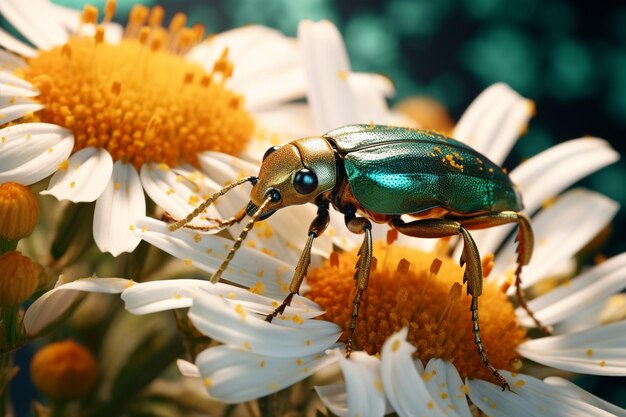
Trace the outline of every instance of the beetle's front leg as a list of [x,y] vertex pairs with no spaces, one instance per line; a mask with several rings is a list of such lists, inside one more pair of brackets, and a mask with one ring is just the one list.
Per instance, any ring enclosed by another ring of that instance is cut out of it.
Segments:
[[330,219],[327,202],[319,202],[317,215],[309,227],[309,236],[298,262],[293,276],[289,286],[289,293],[280,305],[271,313],[266,316],[265,321],[270,322],[277,316],[283,313],[287,306],[289,306],[294,296],[299,293],[299,289],[306,275],[308,267],[311,261],[311,253],[313,241],[316,237],[320,236],[328,226]]
[[457,221],[446,219],[428,219],[418,220],[406,223],[399,217],[392,219],[392,224],[399,232],[409,236],[425,238],[439,238],[457,235],[462,235],[464,245],[461,257],[461,266],[466,265],[463,281],[467,283],[467,293],[472,296],[470,308],[473,327],[474,340],[481,358],[486,367],[490,370],[503,389],[510,389],[508,382],[490,362],[484,350],[481,338],[478,317],[478,299],[482,292],[482,270],[479,252],[473,239],[465,227]]
[[354,278],[355,280],[356,293],[353,302],[353,309],[350,324],[348,330],[348,337],[346,343],[346,356],[349,357],[352,350],[352,342],[356,326],[360,305],[362,301],[363,292],[367,289],[370,274],[372,254],[372,243],[371,224],[368,219],[361,217],[355,217],[353,213],[349,213],[345,215],[345,221],[346,225],[351,232],[358,234],[364,233],[364,239],[358,253],[358,259]]

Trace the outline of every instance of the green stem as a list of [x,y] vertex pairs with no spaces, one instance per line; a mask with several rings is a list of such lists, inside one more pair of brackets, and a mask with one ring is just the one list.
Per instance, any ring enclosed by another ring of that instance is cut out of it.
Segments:
[[10,240],[5,238],[0,238],[0,254],[15,250],[19,241],[19,239],[14,240]]
[[270,394],[270,395],[260,398],[257,401],[261,417],[276,417],[276,398],[274,394]]
[[0,352],[5,352],[14,350],[21,346],[25,341],[20,314],[21,305],[8,305],[0,307],[0,323],[2,324],[3,338],[0,342]]
[[8,394],[9,390],[9,384],[16,372],[16,370],[13,366],[13,356],[12,352],[0,352],[0,417],[5,417],[7,408],[7,403],[9,396]]
[[66,406],[66,402],[64,401],[56,400],[51,403],[50,412],[50,417],[63,417],[66,415],[65,410]]

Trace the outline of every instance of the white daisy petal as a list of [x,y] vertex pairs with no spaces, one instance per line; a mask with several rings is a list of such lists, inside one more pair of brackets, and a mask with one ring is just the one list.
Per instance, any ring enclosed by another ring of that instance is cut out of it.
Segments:
[[46,50],[59,45],[63,45],[68,40],[68,34],[62,24],[57,18],[57,14],[49,1],[43,0],[32,0],[25,2],[18,0],[3,0],[0,4],[0,13],[25,37],[39,48]]
[[[555,196],[580,179],[618,160],[620,155],[610,147],[609,143],[601,139],[589,137],[567,141],[552,147],[526,161],[511,171],[510,178],[520,189],[526,213],[532,214],[547,200]],[[495,228],[471,232],[482,253],[494,252],[503,240],[512,231],[512,226],[503,226]],[[460,251],[455,254],[460,255]]]
[[194,364],[190,362],[180,359],[176,360],[176,364],[180,372],[184,376],[191,377],[195,377],[199,378],[201,376],[199,368]]
[[200,44],[193,48],[187,56],[190,60],[198,63],[210,72],[215,62],[222,54],[225,48],[228,48],[228,57],[235,65],[235,70],[232,77],[228,82],[229,87],[243,94],[246,100],[246,107],[255,110],[265,108],[269,106],[303,97],[305,92],[306,82],[301,62],[298,44],[292,39],[286,37],[278,31],[258,25],[251,25],[218,34],[209,41]]
[[[603,319],[603,314],[610,302],[610,298],[582,305],[571,310],[570,314],[560,321],[553,325],[552,330],[552,335],[557,335],[573,333],[586,330],[610,322],[614,322],[617,320],[607,321]],[[623,315],[620,315],[619,319],[623,318]]]
[[626,320],[570,334],[547,337],[526,341],[517,347],[518,352],[525,357],[545,365],[574,372],[596,375],[611,375],[626,376]]
[[43,109],[43,105],[40,104],[26,98],[5,98],[0,103],[0,124],[6,124],[22,117],[26,115],[37,111]]
[[[23,88],[24,89],[29,90],[29,95],[26,96],[32,96],[38,94],[37,89],[30,83],[16,76],[11,72],[4,71],[0,71],[0,83]],[[0,90],[0,96],[8,95],[4,90]],[[2,60],[0,57],[0,63]]]
[[55,125],[43,123],[25,123],[6,127],[0,130],[0,182],[13,181],[28,185],[32,184],[48,176],[57,170],[60,163],[68,157],[74,145],[74,138],[70,131]]
[[334,385],[315,386],[314,388],[320,399],[331,413],[340,417],[344,417],[349,415],[348,402],[348,396],[346,390],[346,386],[343,384],[332,384]]
[[507,85],[500,83],[491,86],[481,93],[468,108],[461,118],[454,131],[453,136],[457,139],[465,142],[497,164],[502,164],[521,133],[527,128],[528,122],[534,111],[534,107],[531,102],[518,94]]
[[24,317],[24,325],[29,337],[34,337],[40,333],[43,329],[64,314],[82,292],[113,293],[121,293],[129,284],[128,279],[116,278],[85,278],[63,284],[60,277],[55,288],[45,293],[34,302],[27,310]]
[[8,50],[23,56],[31,58],[37,56],[37,51],[30,46],[26,44],[1,28],[0,29],[0,46]]
[[[523,287],[527,287],[539,281],[558,265],[571,257],[602,230],[613,217],[618,209],[618,203],[600,194],[582,189],[574,189],[560,196],[553,205],[545,209],[533,218],[533,227],[535,235],[535,248],[531,261],[523,270]],[[517,243],[512,238],[498,254],[495,265],[492,271],[493,276],[505,277],[516,268],[516,251]],[[591,217],[588,213],[595,213]]]
[[331,364],[337,358],[318,354],[303,356],[299,359],[263,356],[231,346],[216,346],[199,353],[196,363],[203,378],[203,382],[209,393],[213,397],[228,403],[240,403],[268,395],[291,385],[307,377],[316,371]]
[[561,391],[562,395],[572,397],[580,400],[585,403],[590,404],[613,414],[619,417],[626,417],[626,409],[619,407],[600,398],[588,392],[569,381],[563,378],[557,377],[549,377],[544,379],[544,382],[555,387]]
[[[386,340],[381,352],[381,374],[385,392],[389,401],[396,412],[401,416],[411,417],[417,415],[426,417],[431,416],[436,417],[444,415],[458,416],[453,410],[442,410],[430,392],[425,381],[421,376],[425,371],[419,360],[414,361],[411,355],[415,352],[416,348],[405,340],[409,329],[403,328],[402,330],[394,334]],[[458,386],[459,392],[462,387]]]
[[[28,87],[13,85],[4,82],[0,82],[0,99],[2,103],[2,107],[0,111],[2,111],[6,108],[4,103],[6,102],[6,105],[13,104],[16,98],[21,97],[33,97],[40,94],[30,86]],[[2,78],[5,78],[4,73]]]
[[341,334],[341,329],[333,323],[320,320],[309,320],[293,317],[280,316],[271,323],[266,322],[263,316],[247,313],[241,304],[233,303],[205,293],[197,292],[193,297],[193,303],[189,311],[189,317],[197,329],[210,337],[223,343],[235,346],[258,354],[286,358],[296,358],[321,352],[331,347],[337,340]]
[[530,376],[518,374],[514,376],[505,371],[501,371],[505,377],[511,383],[512,389],[516,392],[502,391],[500,386],[481,380],[470,380],[466,383],[470,387],[469,396],[475,405],[488,415],[495,417],[610,417],[612,414],[570,396],[565,396],[556,388]]
[[52,177],[47,190],[41,192],[41,194],[48,195],[52,195],[59,200],[69,200],[73,202],[90,202],[95,200],[101,195],[108,183],[112,173],[113,167],[113,162],[109,153],[104,149],[91,147],[82,149],[71,156],[67,162],[67,166],[58,169]]
[[[213,235],[204,235],[185,229],[180,229],[174,232],[169,231],[166,224],[150,218],[137,219],[135,226],[135,231],[137,235],[151,244],[178,258],[182,259],[199,268],[212,274],[218,269],[228,253],[234,242],[228,239]],[[277,299],[282,299],[288,294],[288,285],[293,274],[294,266],[283,262],[260,251],[243,245],[233,259],[229,267],[223,274],[224,279],[247,288],[257,288],[260,294]]]
[[304,103],[290,103],[254,113],[257,123],[256,134],[254,140],[249,141],[243,153],[243,157],[256,162],[260,165],[262,157],[267,149],[273,146],[285,144],[297,138],[319,135],[321,132],[317,131],[308,106]]
[[[122,295],[127,310],[134,314],[148,314],[160,311],[189,307],[193,302],[193,295],[199,290],[225,300],[228,302],[241,305],[245,311],[265,315],[274,312],[276,300],[259,295],[245,289],[222,283],[213,284],[209,281],[198,279],[177,279],[175,280],[163,280],[140,283],[136,283],[129,287]],[[316,304],[309,300],[302,298],[298,298],[285,311],[285,316],[290,317],[297,315],[303,318],[310,318],[318,316],[323,313]]]
[[332,412],[342,417],[348,416],[352,417],[365,416],[384,416],[386,409],[386,401],[380,376],[380,360],[361,351],[352,353],[349,359],[345,358],[345,351],[338,349],[334,349],[326,353],[330,356],[336,357],[342,370],[345,382],[343,390],[346,394],[342,395],[336,388],[326,389],[322,387],[315,387],[322,400]]
[[336,127],[355,122],[355,109],[351,87],[348,81],[348,76],[351,70],[346,50],[340,34],[335,26],[329,21],[314,22],[306,20],[300,23],[298,27],[298,39],[301,43],[309,86],[308,91],[308,101],[311,107],[317,127],[324,133]]
[[353,120],[346,120],[346,123],[357,122],[383,124],[389,124],[389,110],[386,99],[387,94],[393,95],[395,92],[391,83],[388,78],[378,74],[358,73],[352,73],[348,75],[348,82],[354,98],[355,112]]
[[431,359],[428,363],[423,374],[422,378],[426,381],[426,385],[433,399],[441,409],[446,411],[448,416],[472,416],[465,394],[465,388],[462,380],[458,372],[452,363],[439,359]]
[[62,23],[69,32],[73,33],[77,32],[81,24],[81,11],[74,8],[68,7],[54,3],[50,3],[50,7],[54,10],[55,18],[61,23]]
[[26,67],[27,65],[25,61],[13,54],[0,48],[0,70],[7,71],[11,72],[17,69]]
[[118,161],[114,163],[112,175],[104,191],[96,202],[94,215],[93,232],[95,242],[102,252],[110,252],[114,257],[123,252],[131,252],[139,243],[141,239],[135,236],[132,229],[135,219],[145,216],[145,200],[138,174],[133,165]]
[[[140,171],[140,176],[143,188],[150,198],[174,218],[182,219],[192,212],[198,204],[204,201],[205,197],[217,191],[221,188],[213,181],[196,171],[191,171],[181,167],[174,170],[162,164],[150,163],[143,165]],[[222,218],[215,206],[210,206],[205,210],[205,214],[198,216],[188,224],[195,226],[211,226],[205,219],[206,217],[213,218]]]
[[[528,306],[542,324],[549,326],[569,317],[573,311],[578,311],[586,306],[605,301],[608,297],[626,288],[626,252],[610,259],[603,263],[588,270],[574,279],[559,287],[528,302]],[[515,312],[525,325],[532,325],[532,321],[527,315],[523,309],[518,308]]]

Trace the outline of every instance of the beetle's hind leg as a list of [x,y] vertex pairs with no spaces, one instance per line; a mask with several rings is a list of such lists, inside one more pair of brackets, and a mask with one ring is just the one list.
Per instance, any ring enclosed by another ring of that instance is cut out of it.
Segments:
[[472,230],[492,227],[509,223],[516,223],[518,227],[516,238],[517,246],[517,266],[515,272],[515,293],[519,306],[522,307],[535,323],[546,335],[550,334],[549,330],[538,320],[527,304],[521,285],[521,273],[524,265],[529,263],[532,255],[534,243],[534,238],[532,229],[529,220],[523,213],[510,211],[504,211],[504,212],[482,215],[467,219],[461,220],[462,224],[466,227]]
[[472,298],[470,308],[474,339],[479,354],[484,364],[491,372],[503,389],[511,390],[508,382],[490,362],[486,353],[481,339],[478,315],[478,299],[482,292],[482,270],[479,252],[473,239],[467,229],[458,221],[443,218],[425,219],[405,223],[399,216],[392,220],[392,224],[399,232],[410,236],[424,238],[439,238],[457,235],[461,235],[464,243],[461,259],[461,266],[466,265],[463,281],[467,283],[467,292]]
[[312,222],[309,228],[309,237],[296,266],[295,271],[289,286],[289,293],[280,305],[271,313],[266,316],[265,321],[270,322],[279,315],[283,314],[285,309],[290,305],[294,296],[299,293],[300,287],[306,275],[311,259],[311,253],[313,240],[324,232],[330,221],[330,216],[328,210],[328,203],[320,202],[318,205],[318,210],[316,218]]

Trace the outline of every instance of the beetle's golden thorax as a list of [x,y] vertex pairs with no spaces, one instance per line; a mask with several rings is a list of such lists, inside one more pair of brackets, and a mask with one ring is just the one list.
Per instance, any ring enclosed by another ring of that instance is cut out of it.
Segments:
[[[259,173],[258,180],[251,193],[251,202],[258,207],[271,191],[277,191],[280,196],[279,201],[273,201],[266,207],[269,212],[286,206],[302,204],[314,201],[317,196],[334,188],[336,181],[336,163],[334,151],[328,141],[320,137],[310,137],[296,140],[285,145],[272,152],[264,159]],[[297,187],[298,179],[306,171],[308,176],[313,178],[314,182],[308,182],[310,188],[303,191],[302,187]]]

